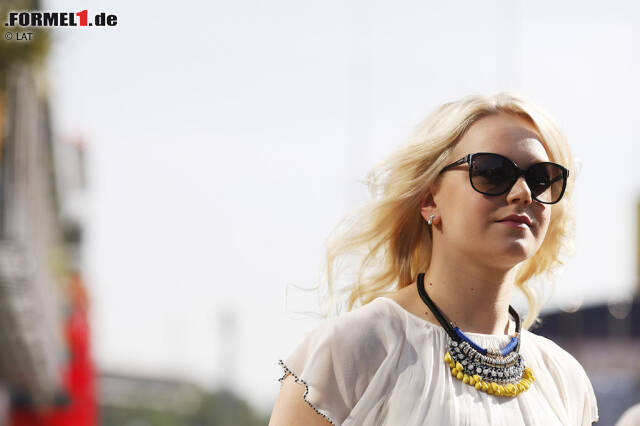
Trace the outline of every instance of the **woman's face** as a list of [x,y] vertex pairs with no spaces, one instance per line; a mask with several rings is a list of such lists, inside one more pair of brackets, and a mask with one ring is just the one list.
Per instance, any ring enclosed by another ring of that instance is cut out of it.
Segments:
[[[440,176],[433,188],[433,204],[438,218],[434,225],[434,248],[443,249],[456,257],[481,263],[494,268],[509,268],[533,255],[543,242],[549,224],[551,206],[532,199],[530,190],[523,177],[519,178],[512,188],[505,194],[497,196],[487,196],[474,190],[469,181],[468,164],[463,164],[447,171]],[[480,152],[496,153],[508,157],[523,170],[536,163],[550,160],[534,126],[524,118],[505,113],[500,113],[480,119],[470,127],[453,150],[450,163],[468,154]],[[513,214],[528,216],[532,226],[514,226],[499,220]],[[423,208],[423,215],[428,216],[427,211]]]

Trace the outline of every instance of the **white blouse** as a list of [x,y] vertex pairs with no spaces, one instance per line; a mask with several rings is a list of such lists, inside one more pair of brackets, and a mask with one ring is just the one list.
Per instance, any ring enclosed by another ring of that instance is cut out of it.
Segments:
[[[535,380],[529,389],[515,397],[499,397],[479,391],[453,377],[443,358],[448,348],[448,336],[443,328],[409,312],[392,299],[380,297],[337,318],[328,319],[310,333],[281,365],[285,371],[281,381],[290,373],[307,388],[304,397],[308,404],[335,425],[407,426],[416,425],[563,425],[588,425],[598,420],[596,400],[591,384],[582,367],[572,356],[550,340],[522,329],[520,351],[525,362],[533,371]],[[509,342],[511,336],[464,333],[479,345],[488,348],[502,348]]]

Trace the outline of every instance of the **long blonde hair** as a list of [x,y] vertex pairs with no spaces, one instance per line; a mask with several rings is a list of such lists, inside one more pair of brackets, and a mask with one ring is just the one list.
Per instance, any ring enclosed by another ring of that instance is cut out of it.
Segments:
[[[564,165],[571,171],[563,200],[553,205],[549,227],[539,250],[519,266],[514,283],[525,294],[529,309],[523,327],[528,329],[538,317],[543,303],[543,291],[530,283],[532,278],[551,272],[564,263],[563,258],[570,250],[574,226],[571,201],[575,178],[575,165],[567,142],[552,119],[539,108],[520,97],[509,93],[500,93],[493,96],[470,96],[442,105],[417,126],[408,143],[369,172],[367,181],[372,195],[371,201],[342,221],[329,240],[326,257],[326,271],[329,305],[336,306],[335,299],[341,294],[348,294],[346,306],[348,310],[368,303],[377,297],[406,286],[415,281],[418,273],[427,271],[430,264],[432,245],[431,230],[420,213],[420,201],[443,167],[450,161],[450,153],[468,128],[480,118],[500,112],[513,114],[529,119],[538,130],[551,161]],[[345,273],[344,259],[355,264],[355,273],[349,276],[347,285],[334,291],[340,276]]]

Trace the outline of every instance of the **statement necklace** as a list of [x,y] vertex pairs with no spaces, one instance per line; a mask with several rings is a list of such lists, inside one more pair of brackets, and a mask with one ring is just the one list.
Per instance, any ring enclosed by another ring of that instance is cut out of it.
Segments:
[[535,380],[531,369],[526,367],[523,359],[519,352],[520,340],[520,329],[521,325],[519,316],[513,307],[509,306],[509,311],[516,324],[516,330],[510,342],[501,350],[482,348],[465,335],[452,321],[448,322],[432,300],[427,294],[424,287],[424,273],[419,273],[417,279],[417,288],[421,298],[448,334],[449,338],[449,348],[444,357],[444,361],[449,367],[453,376],[464,383],[486,393],[498,396],[514,397],[528,389]]

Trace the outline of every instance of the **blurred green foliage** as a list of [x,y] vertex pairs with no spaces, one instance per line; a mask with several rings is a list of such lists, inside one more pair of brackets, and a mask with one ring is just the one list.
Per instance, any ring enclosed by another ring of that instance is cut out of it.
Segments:
[[[6,75],[13,65],[17,63],[25,63],[36,66],[43,65],[50,47],[51,38],[48,30],[40,28],[30,28],[6,27],[4,24],[10,11],[17,11],[38,10],[40,5],[38,0],[3,0],[0,4],[0,28],[2,28],[2,34],[0,37],[0,89],[4,89],[6,82]],[[9,40],[4,39],[7,32],[28,32],[32,33],[31,40],[20,41],[15,39]]]
[[246,401],[226,391],[211,393],[203,393],[202,401],[198,410],[190,414],[183,414],[155,409],[143,408],[129,408],[101,407],[100,424],[104,426],[265,426],[269,420],[268,416],[256,413]]

